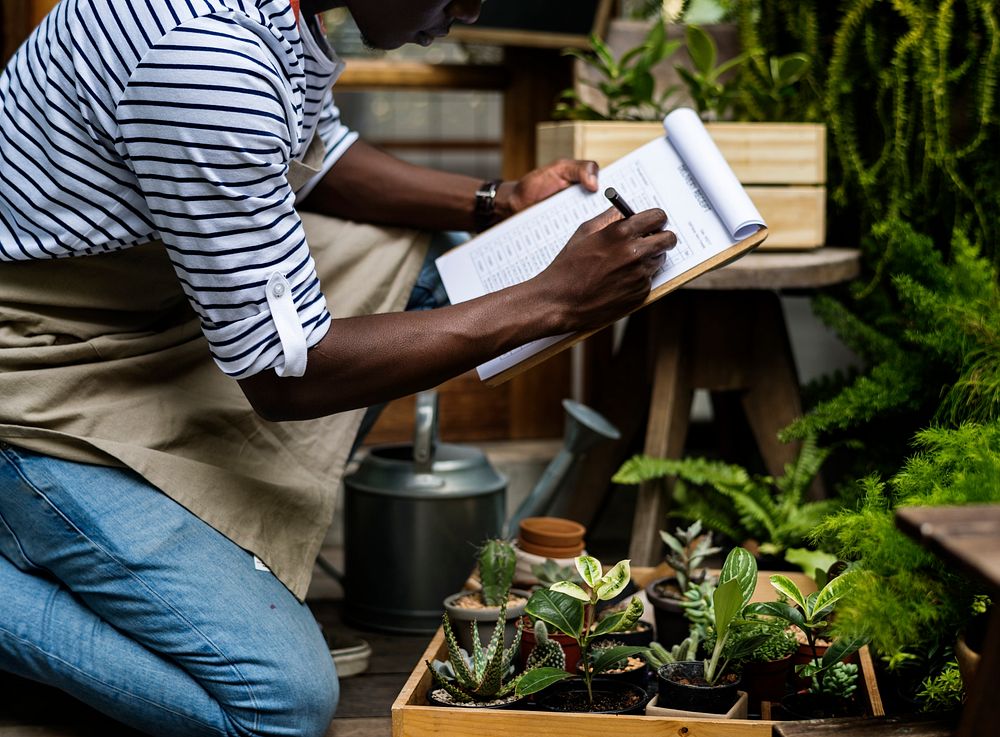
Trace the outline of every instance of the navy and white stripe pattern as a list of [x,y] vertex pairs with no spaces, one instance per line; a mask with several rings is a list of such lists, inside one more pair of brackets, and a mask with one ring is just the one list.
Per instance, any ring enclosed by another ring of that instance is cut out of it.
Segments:
[[322,172],[298,194],[301,198],[357,137],[341,124],[329,90],[339,67],[304,25],[301,35],[288,0],[63,0],[18,52],[0,77],[0,261],[54,258],[111,252],[159,238],[165,243],[180,282],[200,318],[214,358],[225,373],[240,379],[273,367],[281,375],[286,357],[267,301],[266,283],[276,272],[287,280],[295,313],[310,347],[329,330],[330,318],[286,177],[290,161],[302,158],[315,133],[327,148]]

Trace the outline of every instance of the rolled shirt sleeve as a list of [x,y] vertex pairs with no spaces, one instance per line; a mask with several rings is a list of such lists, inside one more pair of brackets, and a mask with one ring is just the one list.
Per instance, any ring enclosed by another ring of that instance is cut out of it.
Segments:
[[186,294],[199,317],[213,357],[222,371],[238,379],[273,368],[280,375],[301,375],[305,368],[304,351],[321,340],[332,323],[286,175],[300,135],[301,99],[260,39],[251,31],[223,17],[203,16],[181,24],[155,43],[136,68],[116,109],[123,157],[136,175],[152,218]]

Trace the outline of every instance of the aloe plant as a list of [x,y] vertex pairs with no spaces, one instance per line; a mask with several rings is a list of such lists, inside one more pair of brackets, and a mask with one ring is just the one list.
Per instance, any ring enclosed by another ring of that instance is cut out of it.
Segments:
[[538,669],[530,669],[512,679],[508,677],[512,670],[513,659],[519,647],[523,629],[520,620],[511,647],[504,649],[504,624],[506,620],[506,600],[501,603],[497,624],[488,645],[484,648],[479,637],[478,628],[473,624],[473,652],[470,656],[458,643],[447,614],[443,615],[443,628],[448,650],[447,663],[427,662],[434,682],[459,703],[486,703],[505,698],[513,693],[524,696],[541,690],[555,680],[534,677],[522,685],[522,681]]
[[[599,636],[628,630],[634,627],[643,612],[643,605],[639,597],[633,597],[625,610],[597,620],[596,611],[599,602],[613,599],[625,588],[631,577],[629,560],[619,561],[607,574],[603,574],[600,562],[589,556],[580,556],[573,561],[583,581],[582,585],[567,581],[557,582],[549,588],[534,592],[526,607],[526,612],[535,619],[543,622],[577,641],[583,662],[591,664],[583,672],[589,703],[593,704],[592,680],[595,674],[606,671],[625,658],[643,653],[645,648],[623,646],[606,649],[595,657],[591,654],[593,639]],[[551,668],[539,668],[530,679],[522,680],[522,684],[534,686],[536,681],[546,680],[553,682],[570,677],[569,673]]]

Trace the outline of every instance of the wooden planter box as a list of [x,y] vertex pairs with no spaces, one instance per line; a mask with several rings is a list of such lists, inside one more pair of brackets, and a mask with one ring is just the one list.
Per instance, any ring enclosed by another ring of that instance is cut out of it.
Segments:
[[[809,250],[823,245],[826,231],[826,127],[821,124],[777,123],[724,123],[706,124],[707,128],[768,225],[769,236],[760,248],[764,250]],[[541,165],[559,158],[589,159],[605,166],[651,140],[664,134],[661,123],[587,121],[540,123],[537,130],[536,162]]]
[[[501,710],[430,706],[424,698],[433,681],[424,661],[447,659],[447,650],[443,630],[439,629],[391,707],[393,737],[553,737],[608,737],[613,734],[631,737],[663,737],[668,734],[686,737],[771,737],[775,720],[732,720],[705,718],[683,718],[644,716],[626,716],[574,713],[556,713],[521,710]],[[884,716],[870,657],[865,647],[861,653],[861,681],[858,691],[864,691],[868,714],[875,716]],[[659,569],[633,569],[633,580],[641,586],[661,574]],[[759,572],[758,594],[772,589],[767,581],[768,572]]]

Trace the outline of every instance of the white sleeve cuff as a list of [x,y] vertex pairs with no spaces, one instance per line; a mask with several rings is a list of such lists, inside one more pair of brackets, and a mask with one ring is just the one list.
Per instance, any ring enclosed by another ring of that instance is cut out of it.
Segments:
[[273,368],[279,377],[301,377],[305,373],[307,361],[307,345],[305,333],[293,300],[291,285],[283,274],[275,271],[269,278],[266,288],[267,301],[282,347],[283,359]]

